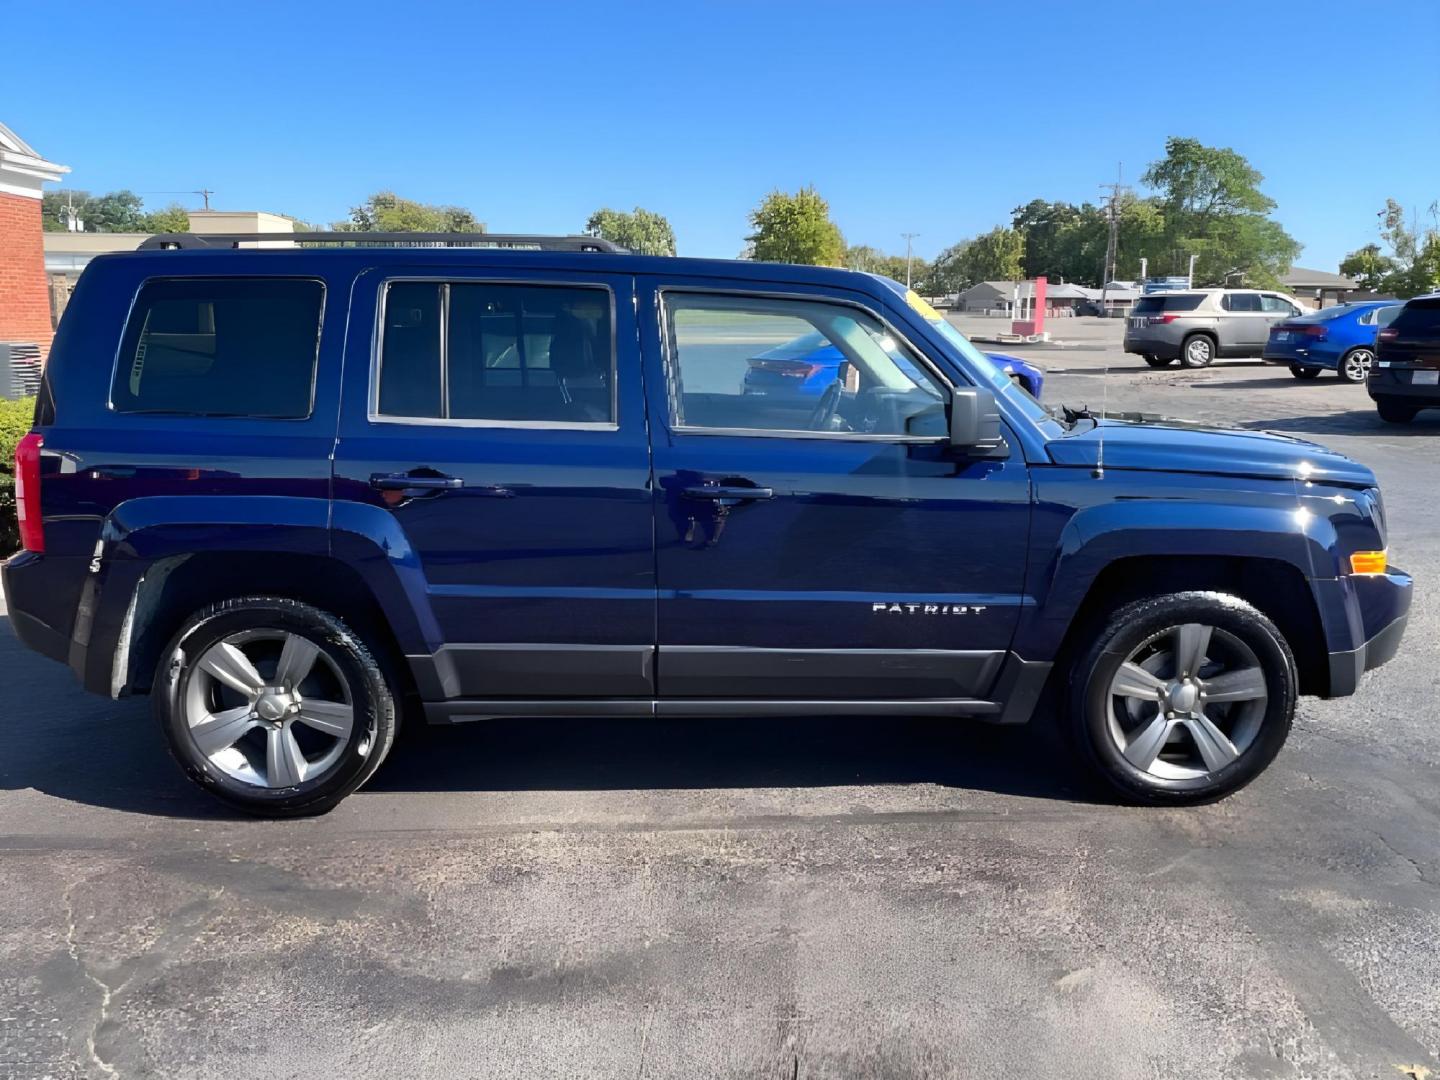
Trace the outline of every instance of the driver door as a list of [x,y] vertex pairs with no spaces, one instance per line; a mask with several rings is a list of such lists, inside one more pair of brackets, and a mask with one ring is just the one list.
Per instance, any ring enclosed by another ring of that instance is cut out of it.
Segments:
[[703,708],[703,700],[807,701],[983,698],[990,690],[1016,623],[1022,591],[1029,515],[1029,476],[1017,450],[1007,458],[977,460],[955,455],[945,434],[946,381],[858,296],[854,305],[821,294],[765,293],[747,282],[743,293],[680,280],[640,286],[644,359],[655,479],[658,618],[657,686],[663,709]]

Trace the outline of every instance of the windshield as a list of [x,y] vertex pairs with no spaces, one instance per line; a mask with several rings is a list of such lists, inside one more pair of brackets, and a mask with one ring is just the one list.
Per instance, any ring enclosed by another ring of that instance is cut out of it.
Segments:
[[1011,402],[1031,421],[1038,424],[1053,423],[1054,419],[1047,409],[1021,387],[990,357],[978,349],[936,309],[912,290],[888,277],[875,276],[901,296],[910,308],[920,314],[928,324],[935,328],[964,359],[969,369],[999,395]]

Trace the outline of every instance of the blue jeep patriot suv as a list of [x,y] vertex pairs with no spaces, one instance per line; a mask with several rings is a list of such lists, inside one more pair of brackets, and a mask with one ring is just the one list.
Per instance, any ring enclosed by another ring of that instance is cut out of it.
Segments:
[[[138,252],[96,258],[82,276],[54,341],[32,431],[16,454],[23,550],[3,567],[11,622],[27,646],[69,665],[89,691],[115,696],[148,692],[173,753],[189,776],[234,807],[273,816],[323,812],[359,786],[383,763],[402,715],[444,723],[502,717],[770,717],[921,714],[1014,724],[1060,716],[1079,757],[1128,799],[1168,805],[1217,798],[1252,780],[1280,751],[1299,695],[1344,696],[1400,645],[1412,583],[1388,564],[1382,503],[1372,471],[1322,447],[1282,436],[1044,409],[914,294],[886,279],[828,268],[635,256],[590,238],[467,238],[469,244],[314,234],[283,250],[225,238],[158,237]],[[750,358],[811,333],[843,355],[832,382],[810,402],[743,392]]]

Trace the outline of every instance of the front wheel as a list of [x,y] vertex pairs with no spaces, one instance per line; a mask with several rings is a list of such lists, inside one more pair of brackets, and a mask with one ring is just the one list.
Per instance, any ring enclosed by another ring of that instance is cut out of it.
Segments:
[[1297,677],[1292,652],[1274,624],[1256,608],[1234,596],[1210,592],[1182,592],[1139,601],[1112,612],[1094,643],[1077,657],[1070,670],[1069,718],[1071,733],[1100,776],[1129,801],[1165,806],[1208,801],[1229,795],[1257,777],[1276,756],[1288,736],[1296,703]]
[[371,776],[389,751],[396,729],[396,702],[382,670],[367,646],[336,616],[298,601],[268,596],[223,601],[199,612],[184,625],[162,658],[153,691],[155,709],[173,755],[194,782],[234,808],[262,816],[289,817],[327,812]]
[[1346,383],[1356,384],[1365,382],[1374,360],[1374,352],[1368,348],[1361,347],[1350,350],[1342,357],[1337,368],[1338,375]]
[[1317,379],[1320,373],[1320,368],[1302,366],[1293,363],[1289,368],[1291,374],[1298,379],[1307,380]]

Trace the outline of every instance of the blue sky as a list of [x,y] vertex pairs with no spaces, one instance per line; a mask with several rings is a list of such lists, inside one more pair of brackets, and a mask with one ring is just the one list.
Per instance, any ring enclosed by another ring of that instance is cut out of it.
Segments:
[[[47,156],[73,168],[68,185],[100,192],[124,186],[141,193],[212,187],[219,209],[266,209],[328,223],[375,189],[468,206],[495,231],[576,232],[594,208],[646,206],[671,218],[682,254],[731,257],[742,249],[747,213],[769,189],[816,185],[850,242],[903,251],[902,231],[916,231],[922,255],[1008,220],[1010,209],[1032,198],[1095,200],[1120,163],[1133,183],[1172,133],[1238,149],[1263,173],[1281,223],[1305,245],[1300,264],[1332,270],[1344,253],[1375,238],[1375,216],[1388,195],[1422,211],[1440,196],[1440,0],[1383,3],[1071,2],[928,4],[751,2],[574,4],[338,1],[128,3],[34,3],[0,4],[5,60],[0,66],[0,118]],[[152,207],[178,197],[154,193]]]

